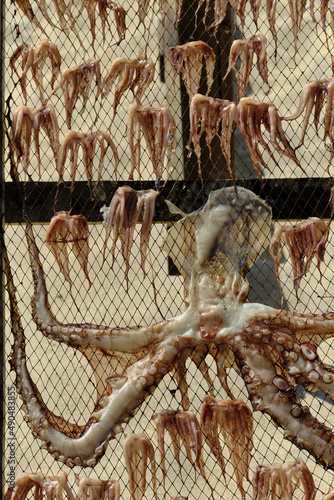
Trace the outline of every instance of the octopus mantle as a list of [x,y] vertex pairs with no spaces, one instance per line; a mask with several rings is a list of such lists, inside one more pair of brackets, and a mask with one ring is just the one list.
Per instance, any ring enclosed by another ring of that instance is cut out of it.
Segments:
[[[308,390],[321,390],[334,400],[334,370],[324,365],[317,355],[317,344],[334,335],[334,314],[304,315],[276,309],[260,304],[246,302],[248,284],[245,278],[248,271],[269,242],[271,221],[271,209],[252,193],[241,188],[226,188],[211,194],[206,205],[200,210],[184,217],[171,228],[163,247],[173,259],[185,279],[187,308],[183,314],[150,326],[131,328],[116,328],[87,324],[62,324],[53,315],[49,304],[43,269],[31,225],[27,218],[26,233],[34,283],[33,316],[39,330],[50,340],[64,343],[82,352],[89,362],[93,348],[100,357],[112,356],[125,360],[125,353],[131,361],[123,364],[123,372],[109,376],[104,385],[97,381],[97,396],[95,408],[87,424],[82,426],[69,422],[49,411],[29,374],[26,363],[25,340],[17,305],[14,284],[7,255],[4,251],[14,341],[11,364],[15,368],[17,389],[22,398],[27,421],[34,435],[43,442],[42,446],[57,459],[69,466],[93,467],[103,455],[110,439],[122,430],[122,422],[128,422],[142,403],[153,391],[167,372],[174,367],[184,409],[188,407],[185,361],[190,355],[208,381],[208,391],[212,394],[213,388],[205,358],[209,352],[215,358],[219,379],[229,396],[234,397],[228,388],[225,367],[233,365],[238,367],[244,379],[254,411],[266,412],[283,429],[285,437],[314,456],[319,463],[334,469],[334,436],[332,431],[314,418],[306,406],[302,406],[295,391],[296,385],[302,385]],[[169,204],[172,211],[178,210]]]

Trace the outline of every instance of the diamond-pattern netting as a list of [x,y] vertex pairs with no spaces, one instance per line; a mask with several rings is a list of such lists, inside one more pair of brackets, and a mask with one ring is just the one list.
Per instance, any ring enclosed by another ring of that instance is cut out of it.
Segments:
[[[161,17],[160,2],[147,3],[123,1],[122,6],[126,12],[126,37],[120,44],[112,2],[107,2],[108,20],[104,42],[97,2],[83,0],[63,3],[58,1],[32,2],[6,0],[4,10],[4,175],[6,186],[5,240],[9,253],[26,342],[28,370],[48,410],[79,426],[85,426],[94,408],[97,382],[107,387],[106,379],[134,360],[130,355],[121,359],[100,356],[98,351],[82,352],[46,338],[36,329],[31,310],[33,286],[24,228],[20,195],[12,185],[10,173],[13,166],[17,167],[43,266],[52,311],[58,321],[66,323],[89,323],[119,327],[150,325],[181,314],[185,308],[184,282],[161,250],[167,227],[178,218],[166,211],[164,200],[169,198],[182,211],[188,213],[202,207],[211,190],[232,184],[217,136],[211,143],[211,154],[203,134],[201,140],[202,181],[199,176],[196,155],[189,148],[189,98],[180,74],[174,80],[168,48],[200,39],[214,49],[216,58],[211,96],[237,102],[237,81],[233,70],[225,80],[230,48],[234,39],[248,38],[260,32],[267,40],[269,87],[260,77],[254,60],[247,87],[247,97],[260,102],[274,102],[280,117],[290,117],[297,108],[302,90],[308,82],[331,77],[333,68],[331,14],[329,9],[322,18],[322,2],[314,2],[314,23],[309,9],[304,14],[295,48],[289,2],[277,3],[274,23],[277,34],[277,54],[273,29],[268,20],[264,3],[260,6],[258,20],[254,21],[250,1],[236,13],[228,3],[226,15],[215,33],[203,25],[205,5],[200,6],[195,26],[195,14],[199,3],[184,1],[181,21],[174,26],[175,5],[171,2],[165,5],[165,17]],[[112,148],[106,148],[99,184],[97,180],[101,149],[99,143],[93,160],[92,187],[88,187],[82,147],[78,149],[77,167],[72,189],[74,157],[68,152],[61,183],[50,139],[56,128],[39,128],[38,140],[22,135],[22,157],[31,147],[26,165],[10,152],[9,143],[14,115],[20,105],[36,111],[44,104],[53,106],[59,131],[59,145],[63,144],[68,128],[64,85],[59,85],[60,75],[51,88],[52,64],[50,54],[41,65],[43,104],[30,57],[41,41],[48,39],[57,46],[61,59],[61,72],[93,59],[103,81],[116,59],[151,58],[155,66],[154,77],[140,104],[168,107],[176,124],[174,153],[166,151],[146,264],[146,276],[141,268],[140,239],[141,223],[136,225],[128,275],[118,241],[113,262],[111,236],[103,262],[105,235],[100,208],[109,205],[117,187],[128,184],[136,189],[157,188],[156,177],[145,138],[141,138],[140,170],[134,169],[133,179],[129,179],[132,162],[128,133],[129,107],[135,100],[130,88],[121,92],[114,119],[117,78],[103,99],[97,73],[92,74],[86,104],[82,92],[71,113],[71,130],[82,135],[101,130],[113,140],[119,159],[117,169]],[[305,113],[295,120],[282,122],[283,132],[295,152],[299,165],[276,150],[267,130],[262,132],[264,142],[258,148],[267,167],[259,166],[265,186],[259,184],[247,145],[239,127],[234,128],[232,143],[232,165],[238,185],[250,187],[273,205],[275,224],[297,223],[302,215],[329,218],[328,205],[333,167],[330,163],[332,135],[323,141],[326,95],[317,128],[313,110],[301,145]],[[181,409],[181,396],[174,371],[168,372],[120,434],[110,441],[106,454],[93,469],[68,468],[41,449],[26,422],[15,388],[15,374],[9,363],[12,340],[8,302],[5,311],[5,359],[6,429],[3,459],[3,476],[6,490],[14,473],[35,472],[54,475],[66,469],[70,486],[75,490],[76,475],[120,481],[121,499],[131,498],[123,454],[124,434],[145,432],[153,444],[157,463],[158,497],[164,497],[163,478],[153,415],[164,409]],[[250,481],[258,464],[269,464],[303,458],[313,475],[319,500],[334,486],[333,473],[317,464],[315,459],[284,439],[284,431],[276,426],[268,415],[254,411],[254,438],[250,470]],[[291,262],[285,248],[279,267],[284,309],[307,313],[333,311],[333,240],[330,232],[321,278],[315,262],[301,282],[298,299],[294,291]],[[72,282],[71,291],[45,241],[46,231],[52,216],[61,209],[74,215],[84,214],[89,223],[89,283],[73,253],[69,250],[69,271]],[[209,498],[211,491],[203,477],[188,461],[184,447],[180,449],[180,468],[174,456],[172,441],[166,432],[166,498],[181,496],[190,499]],[[280,308],[281,294],[274,272],[274,262],[266,249],[249,272],[249,300]],[[240,498],[227,444],[220,440],[226,464],[225,479],[208,446],[203,447],[206,476],[216,498]],[[207,380],[189,357],[186,364],[190,407],[199,420],[203,401],[208,392]],[[308,392],[301,385],[297,390],[302,403],[310,407],[312,414],[333,429],[333,402],[321,391]],[[239,370],[234,365],[227,370],[227,383],[234,396],[249,402],[247,389]],[[208,353],[206,360],[216,399],[227,398],[218,377],[215,359]],[[333,368],[333,342],[329,339],[319,345],[318,354],[326,366]],[[145,498],[155,497],[149,466]],[[92,34],[89,10],[96,5],[95,38]],[[207,89],[207,74],[204,68],[198,92],[204,94]],[[207,26],[214,21],[214,4],[208,2]],[[245,480],[246,499],[252,498],[252,483]],[[139,23],[139,8],[148,8],[144,23]],[[294,498],[305,498],[301,489],[295,491]],[[43,5],[50,17],[49,22],[42,14]],[[72,22],[66,4],[73,16]]]

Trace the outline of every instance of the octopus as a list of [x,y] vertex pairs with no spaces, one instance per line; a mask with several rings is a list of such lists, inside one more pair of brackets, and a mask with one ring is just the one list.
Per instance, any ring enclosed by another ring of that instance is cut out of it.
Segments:
[[131,495],[131,498],[135,500],[143,498],[146,488],[146,474],[148,459],[150,462],[151,471],[152,477],[152,485],[155,499],[158,500],[157,492],[156,469],[155,455],[153,445],[146,435],[143,433],[141,434],[131,434],[127,435],[124,444],[124,458],[129,478],[129,487]]
[[70,268],[68,254],[68,243],[71,242],[74,254],[79,263],[82,270],[91,287],[91,283],[88,272],[89,238],[89,232],[87,220],[84,216],[80,215],[73,216],[65,212],[59,212],[52,218],[46,234],[45,240],[54,256],[59,268],[65,279],[69,284],[71,292],[72,284],[70,276]]
[[304,143],[305,135],[310,119],[313,108],[314,110],[314,124],[317,132],[317,134],[320,120],[320,115],[325,102],[326,103],[324,113],[324,132],[323,141],[325,142],[328,137],[330,141],[331,161],[334,153],[333,111],[334,81],[334,77],[308,82],[302,90],[299,104],[295,112],[290,116],[286,117],[282,117],[282,120],[291,121],[300,117],[305,110],[302,128],[301,140],[298,147],[301,147]]
[[31,4],[29,0],[15,0],[15,3],[17,6],[23,13],[34,26],[38,29],[46,36],[48,36],[47,35],[44,29],[38,20],[35,14]]
[[[308,391],[321,390],[334,401],[334,369],[322,362],[317,352],[318,344],[334,337],[334,313],[302,314],[246,301],[248,290],[247,273],[269,243],[271,231],[271,209],[261,198],[240,186],[237,192],[231,187],[211,192],[204,206],[181,219],[170,228],[162,247],[172,259],[188,283],[187,306],[181,315],[149,325],[117,328],[105,325],[61,323],[54,315],[48,294],[40,253],[35,240],[32,226],[25,209],[27,245],[33,279],[32,317],[39,331],[52,342],[59,342],[79,351],[89,360],[93,348],[103,367],[109,366],[106,359],[111,355],[123,360],[114,373],[105,369],[108,385],[101,384],[101,377],[97,377],[95,405],[86,425],[79,425],[51,412],[31,377],[26,359],[25,340],[9,258],[5,248],[3,253],[11,318],[12,341],[11,366],[16,372],[16,389],[22,400],[27,423],[36,439],[40,440],[44,451],[68,467],[94,467],[104,454],[110,440],[123,431],[123,425],[128,422],[175,363],[184,363],[193,351],[204,361],[200,365],[207,382],[205,356],[212,355],[225,386],[227,381],[223,374],[227,366],[236,366],[243,378],[253,412],[263,412],[284,430],[284,438],[314,457],[318,464],[334,470],[334,433],[312,414],[304,402],[300,401],[296,388],[301,385]],[[197,440],[194,444],[197,458],[199,449]],[[96,373],[96,362],[92,368]]]
[[107,96],[111,89],[115,80],[117,80],[113,104],[113,116],[112,120],[114,120],[121,97],[129,89],[130,89],[137,103],[139,105],[147,89],[154,79],[155,71],[155,64],[152,59],[141,58],[132,60],[121,57],[115,60],[107,73],[100,86],[101,102],[101,108],[103,99]]
[[[22,44],[15,50],[10,59],[9,64],[12,77],[15,71],[20,80],[20,84],[25,101],[27,105],[27,97],[26,82],[27,74],[30,69],[40,95],[41,103],[45,104],[43,84],[43,75],[42,71],[46,60],[49,59],[51,66],[51,78],[50,83],[52,90],[60,71],[61,57],[57,46],[47,39],[48,40],[42,40],[35,49],[26,44]],[[20,76],[18,73],[15,64],[20,57],[22,58],[21,62],[22,72]]]
[[[322,219],[312,217],[298,225],[290,226],[281,226],[277,227],[272,237],[270,244],[269,251],[275,263],[275,274],[280,287],[282,299],[283,301],[283,294],[279,277],[279,265],[283,252],[282,240],[287,246],[292,265],[293,273],[293,284],[297,299],[301,280],[308,273],[313,258],[317,257],[317,265],[321,280],[322,276],[320,267],[325,255],[325,249],[329,234],[329,228]],[[275,246],[278,242],[278,248],[275,256]]]
[[148,149],[153,166],[153,172],[155,176],[155,186],[159,189],[164,167],[164,162],[167,150],[170,154],[169,162],[170,164],[165,184],[170,177],[173,167],[173,160],[176,144],[176,125],[173,117],[168,107],[161,105],[153,107],[147,106],[142,106],[135,104],[131,104],[129,110],[129,117],[127,127],[127,132],[131,154],[132,165],[129,176],[129,180],[133,180],[133,175],[135,167],[140,175],[140,168],[141,150],[140,146],[141,140],[141,131],[145,138]]
[[173,84],[175,84],[175,79],[177,74],[180,72],[190,100],[198,93],[200,84],[204,59],[206,68],[207,88],[207,96],[209,93],[213,83],[213,75],[216,59],[214,51],[209,45],[202,41],[193,41],[182,45],[170,48],[170,59],[173,70]]
[[4,500],[13,500],[18,499],[23,500],[29,497],[29,492],[34,489],[34,499],[41,499],[45,496],[46,499],[63,500],[65,492],[68,500],[75,500],[76,497],[73,494],[67,482],[67,475],[65,471],[61,471],[58,475],[52,476],[47,476],[41,473],[31,473],[25,472],[18,475],[15,481],[15,487],[8,489],[4,497]]
[[[80,147],[83,152],[83,159],[87,181],[92,194],[100,181],[104,167],[104,160],[109,147],[112,151],[114,159],[114,174],[117,179],[117,169],[119,161],[118,153],[116,147],[109,134],[100,130],[87,133],[82,133],[71,130],[68,130],[63,141],[59,151],[59,156],[58,175],[59,173],[58,187],[61,182],[64,182],[63,175],[68,154],[70,151],[70,156],[71,166],[70,170],[71,184],[71,192],[73,191],[78,163],[79,151]],[[94,188],[92,188],[93,176],[93,164],[96,153],[97,145],[100,149],[100,155],[96,182]]]
[[236,112],[236,107],[235,103],[227,100],[217,99],[197,94],[193,98],[190,105],[190,134],[188,146],[188,158],[191,154],[191,141],[198,160],[199,173],[202,183],[201,160],[201,149],[200,140],[205,131],[206,137],[206,143],[211,156],[211,143],[214,137],[220,133],[220,145],[226,161],[228,169],[232,179],[234,180],[234,173],[232,169],[231,158],[231,140]]
[[[166,430],[170,434],[175,457],[180,469],[180,474],[182,478],[182,472],[180,459],[181,441],[185,448],[187,457],[194,468],[199,470],[205,481],[209,484],[206,477],[202,449],[202,433],[197,419],[194,413],[188,411],[176,410],[164,410],[152,416],[152,419],[155,424],[157,429],[158,443],[161,459],[161,467],[163,474],[163,486],[165,491],[166,468],[165,463],[165,444],[164,437]],[[193,450],[196,459],[192,458],[191,450]]]
[[90,25],[90,29],[92,37],[92,46],[95,56],[96,24],[96,9],[97,7],[101,23],[102,41],[103,45],[105,44],[106,30],[106,26],[107,24],[110,30],[110,25],[108,17],[108,9],[114,10],[114,13],[117,31],[119,38],[117,45],[123,40],[125,39],[125,33],[126,29],[125,22],[125,17],[126,13],[123,7],[118,4],[111,2],[108,0],[83,0],[81,9],[76,17],[80,15],[85,8],[86,10]]
[[141,267],[145,277],[145,264],[149,246],[150,234],[154,215],[156,198],[158,193],[153,190],[148,190],[136,191],[128,186],[122,186],[116,190],[109,207],[105,212],[105,225],[106,233],[103,251],[103,260],[104,262],[109,236],[113,228],[113,239],[112,250],[113,264],[115,260],[115,252],[117,240],[120,239],[121,243],[121,250],[125,265],[125,274],[128,287],[128,274],[130,267],[130,258],[135,228],[137,222],[143,209],[142,225],[140,235],[140,245]]
[[118,481],[114,480],[108,480],[94,479],[86,477],[77,478],[76,479],[78,487],[77,494],[75,498],[78,500],[120,500],[120,486]]
[[58,167],[58,154],[60,146],[59,141],[59,129],[56,114],[53,106],[49,104],[37,109],[32,109],[26,106],[21,105],[15,110],[12,121],[10,135],[9,154],[11,159],[12,165],[16,170],[22,159],[22,165],[25,176],[31,177],[27,170],[30,163],[30,156],[31,136],[34,136],[35,151],[38,162],[38,175],[40,180],[41,174],[41,163],[39,141],[40,129],[44,130],[49,140],[56,164]]
[[237,106],[236,117],[235,121],[240,131],[244,137],[249,150],[253,165],[262,184],[263,180],[258,164],[260,163],[264,168],[268,168],[267,164],[264,160],[258,146],[260,144],[269,155],[278,167],[279,166],[269,145],[265,140],[262,134],[261,125],[264,125],[265,129],[269,134],[269,139],[271,144],[277,152],[286,156],[291,159],[303,170],[293,148],[290,145],[284,133],[281,121],[283,120],[279,115],[276,106],[272,103],[257,102],[249,98],[243,97],[239,102]]
[[[238,87],[238,100],[245,96],[249,78],[253,65],[254,51],[257,57],[256,65],[260,75],[264,83],[269,86],[266,48],[267,44],[266,38],[262,34],[257,34],[247,39],[239,40],[235,40],[232,44],[229,57],[229,64],[224,80],[233,68],[236,75]],[[240,68],[237,67],[237,63],[240,56]]]
[[292,462],[287,462],[282,464],[264,465],[257,466],[254,476],[253,485],[253,500],[267,500],[271,488],[271,500],[292,500],[294,492],[301,482],[305,495],[305,500],[315,500],[316,492],[314,481],[310,471],[302,460],[299,459]]
[[68,129],[71,129],[72,115],[79,97],[82,97],[83,103],[81,113],[85,110],[88,101],[89,93],[93,83],[94,77],[96,82],[98,90],[97,92],[96,99],[97,99],[101,82],[100,64],[100,60],[91,60],[82,64],[73,68],[68,68],[62,71],[59,84],[57,86],[49,96],[48,99],[61,88],[63,92],[64,96],[66,115],[66,122]]
[[245,491],[243,487],[243,480],[244,476],[249,482],[249,467],[253,445],[253,423],[251,411],[247,405],[240,399],[232,400],[224,400],[216,401],[213,397],[207,396],[202,408],[201,417],[201,427],[205,441],[216,459],[225,477],[225,464],[219,438],[219,427],[221,430],[225,441],[228,447],[238,486],[242,499],[245,500]]

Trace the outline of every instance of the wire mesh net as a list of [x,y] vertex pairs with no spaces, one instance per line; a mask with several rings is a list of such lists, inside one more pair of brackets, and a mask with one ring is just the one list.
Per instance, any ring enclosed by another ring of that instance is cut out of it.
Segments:
[[[151,325],[183,314],[186,304],[184,279],[161,249],[168,228],[180,217],[167,210],[164,200],[169,199],[186,215],[202,207],[213,190],[233,184],[220,140],[221,128],[209,142],[209,121],[199,142],[201,153],[201,173],[191,137],[190,100],[183,76],[174,73],[170,57],[170,48],[200,40],[209,45],[216,55],[210,96],[239,104],[238,91],[246,76],[237,81],[237,72],[242,70],[239,56],[234,69],[226,76],[232,42],[263,34],[267,44],[268,83],[262,77],[250,53],[243,60],[253,60],[245,95],[256,102],[274,103],[280,117],[294,116],[304,88],[312,80],[330,79],[332,72],[332,14],[326,2],[310,3],[298,25],[297,13],[306,7],[282,1],[268,14],[268,6],[252,3],[226,6],[226,15],[212,28],[222,5],[211,3],[126,2],[121,5],[126,15],[125,39],[122,33],[122,8],[113,2],[6,1],[4,8],[4,114],[5,242],[8,250],[25,338],[28,370],[48,410],[84,430],[95,407],[98,384],[109,393],[108,379],[136,361],[132,353],[116,358],[93,347],[88,351],[51,340],[36,328],[31,306],[34,287],[22,213],[22,198],[10,176],[17,170],[44,271],[51,310],[60,323],[104,325],[115,328]],[[157,469],[158,496],[195,498],[208,497],[241,498],[230,449],[221,436],[220,444],[225,462],[225,476],[206,443],[202,447],[207,481],[188,458],[185,447],[180,444],[179,464],[175,457],[172,436],[165,434],[165,486],[153,415],[165,410],[181,410],[182,394],[175,370],[168,370],[153,393],[140,405],[136,414],[110,442],[104,455],[93,468],[67,467],[41,447],[25,419],[21,401],[15,387],[15,372],[10,364],[13,339],[10,328],[9,303],[6,296],[5,319],[5,361],[6,425],[3,466],[5,492],[20,472],[41,472],[52,477],[65,469],[71,489],[77,491],[77,477],[119,481],[121,498],[143,498],[138,489],[131,493],[123,451],[125,435],[145,433],[154,446]],[[231,166],[238,186],[246,186],[271,203],[276,225],[293,224],[310,216],[330,218],[332,132],[326,133],[326,110],[333,100],[330,90],[315,102],[320,116],[308,106],[296,119],[282,122],[284,134],[295,156],[283,154],[279,135],[272,136],[268,114],[260,116],[261,128],[247,144],[241,125],[239,107],[231,141]],[[142,262],[141,218],[135,227],[128,270],[119,240],[113,253],[112,234],[107,242],[101,209],[109,206],[118,187],[127,184],[137,191],[151,189],[158,191],[144,274]],[[284,438],[284,431],[265,413],[253,411],[254,431],[248,482],[244,479],[245,498],[253,498],[252,480],[257,466],[302,459],[312,472],[319,500],[334,486],[333,472],[319,464],[310,454]],[[279,269],[284,308],[301,314],[333,311],[333,241],[330,233],[320,274],[314,259],[295,296],[292,263],[285,246]],[[88,280],[73,250],[68,250],[70,284],[63,275],[45,238],[51,219],[59,210],[86,217],[89,230]],[[212,349],[205,358],[207,370],[200,370],[188,352],[185,372],[190,410],[200,421],[201,408],[210,389],[217,400],[226,399]],[[153,157],[142,128],[140,143],[137,135],[140,122],[131,122],[130,105],[139,106],[168,107],[175,125],[166,136],[155,137],[155,147],[166,146],[162,162]],[[275,276],[275,263],[266,249],[246,276],[250,284],[248,300],[281,309],[281,291]],[[333,428],[333,402],[323,390],[308,390],[297,384],[298,397],[325,426]],[[232,364],[226,368],[227,385],[235,398],[241,398],[251,408],[248,391],[239,366]],[[193,77],[200,71],[199,85],[193,93],[207,94],[211,70],[202,60],[199,69],[191,68]],[[330,338],[321,342],[317,350],[323,364],[333,370],[333,344]],[[138,60],[151,71],[147,88],[142,75],[131,88],[132,79],[139,75]],[[148,466],[145,499],[155,496],[152,469]],[[258,145],[256,169],[248,147],[256,139]],[[15,125],[21,120],[28,123],[15,137]],[[304,488],[295,488],[294,498],[304,498]],[[183,13],[175,23],[175,11],[179,6]],[[307,111],[314,113],[305,121]]]

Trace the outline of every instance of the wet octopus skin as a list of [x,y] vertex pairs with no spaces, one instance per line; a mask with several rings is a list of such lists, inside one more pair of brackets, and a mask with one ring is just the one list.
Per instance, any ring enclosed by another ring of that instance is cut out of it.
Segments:
[[295,112],[290,116],[286,117],[282,117],[282,120],[291,121],[299,118],[305,110],[305,115],[303,120],[302,129],[301,140],[298,147],[301,147],[304,143],[305,135],[310,119],[313,108],[314,110],[314,123],[317,133],[319,124],[321,111],[325,102],[326,102],[324,113],[324,131],[323,142],[329,137],[330,143],[331,157],[333,154],[333,146],[334,138],[333,125],[334,121],[333,117],[334,87],[334,77],[308,82],[302,90],[299,104]]
[[[81,148],[83,155],[83,161],[85,168],[85,172],[89,188],[93,194],[97,186],[101,179],[104,166],[104,161],[108,148],[112,150],[114,161],[114,175],[117,180],[117,169],[119,161],[119,157],[116,147],[109,134],[101,130],[83,133],[72,130],[68,130],[59,149],[58,164],[58,188],[60,183],[64,183],[64,171],[68,155],[70,152],[70,167],[71,191],[73,191],[79,159],[79,151]],[[97,145],[100,149],[100,154],[99,163],[97,169],[97,178],[93,189],[93,166]]]
[[175,84],[176,74],[181,73],[182,78],[186,88],[190,100],[198,93],[203,66],[203,58],[206,66],[207,90],[206,96],[208,95],[211,89],[213,82],[213,76],[216,59],[213,49],[206,43],[202,41],[193,41],[182,45],[170,48],[170,59],[173,70],[173,84]]
[[[155,64],[151,58],[140,58],[132,60],[122,57],[117,59],[113,62],[101,84],[100,89],[101,103],[100,110],[103,104],[103,100],[108,94],[116,80],[116,86],[113,104],[113,114],[112,121],[114,120],[121,97],[127,90],[131,90],[132,94],[139,105],[147,89],[154,79],[155,71]],[[98,115],[96,116],[95,122],[97,121]]]
[[41,163],[39,141],[40,131],[41,127],[45,132],[49,140],[57,168],[58,168],[58,155],[60,146],[59,141],[59,128],[56,114],[53,106],[50,104],[37,109],[32,109],[27,106],[19,106],[14,112],[11,126],[10,135],[9,153],[13,164],[12,169],[15,165],[16,171],[21,159],[25,176],[31,176],[28,172],[28,168],[30,161],[30,155],[31,137],[33,133],[35,151],[38,162],[38,177],[40,180],[41,174]]
[[135,168],[140,173],[141,147],[141,132],[144,135],[149,152],[153,167],[153,172],[155,176],[155,187],[159,189],[164,167],[166,153],[169,151],[170,155],[168,159],[170,165],[165,182],[166,183],[170,176],[173,168],[173,160],[176,144],[176,125],[170,110],[167,106],[163,105],[151,107],[149,106],[143,106],[136,104],[131,104],[129,108],[129,117],[127,125],[127,133],[131,155],[132,166],[129,175],[129,180],[133,180],[133,175]]
[[248,406],[240,399],[216,401],[213,397],[207,396],[203,405],[201,413],[201,428],[206,442],[220,466],[222,473],[225,477],[225,464],[219,438],[219,427],[220,427],[229,451],[239,491],[243,500],[246,498],[243,486],[243,479],[246,478],[249,482],[249,466],[251,458],[251,451],[253,447],[253,424],[252,413]]
[[[267,56],[266,51],[267,41],[265,37],[259,33],[247,39],[237,40],[233,42],[230,50],[229,61],[229,66],[224,77],[224,81],[232,69],[233,69],[236,75],[238,86],[238,100],[245,96],[249,78],[253,65],[254,52],[257,57],[256,65],[263,82],[269,86],[268,77]],[[240,68],[237,67],[237,62],[240,57]]]
[[[277,227],[270,242],[269,252],[275,263],[275,274],[280,287],[282,298],[283,301],[283,294],[279,277],[279,265],[283,252],[282,240],[287,245],[292,265],[293,273],[293,282],[295,291],[297,298],[301,279],[309,271],[312,259],[317,257],[317,265],[321,280],[322,276],[320,265],[324,261],[325,249],[329,234],[329,227],[319,218],[312,217],[303,222],[298,225],[281,226]],[[278,248],[275,256],[275,246],[278,241]]]
[[211,143],[215,135],[219,135],[220,130],[220,143],[222,151],[226,160],[227,166],[232,179],[234,180],[234,173],[232,169],[231,158],[231,141],[236,113],[236,107],[235,103],[227,100],[217,99],[197,94],[193,98],[190,105],[190,134],[188,146],[188,158],[191,154],[191,141],[198,160],[199,174],[202,182],[201,161],[201,151],[200,140],[205,131],[206,137],[206,141],[211,157]]
[[[267,500],[271,488],[271,500],[292,500],[294,491],[301,481],[305,495],[305,500],[315,500],[316,491],[314,481],[311,472],[302,460],[299,459],[293,462],[287,462],[282,464],[264,465],[257,466],[254,476],[253,483],[253,500]],[[297,481],[297,486],[293,481]]]
[[[187,457],[194,468],[199,470],[202,476],[210,487],[212,496],[213,496],[213,490],[209,484],[206,476],[202,450],[202,434],[199,423],[194,413],[189,411],[175,410],[163,410],[150,417],[156,426],[158,443],[161,459],[161,467],[163,474],[163,483],[164,491],[166,491],[165,484],[166,477],[165,454],[165,432],[168,431],[171,437],[174,455],[179,466],[181,478],[182,473],[180,457],[181,442],[184,445]],[[191,450],[194,452],[195,459],[192,458]]]
[[[41,41],[35,49],[27,44],[22,44],[15,50],[10,59],[9,64],[13,78],[14,71],[19,76],[20,80],[20,84],[26,105],[27,101],[26,81],[28,70],[31,69],[33,79],[35,82],[40,95],[41,103],[45,104],[43,84],[43,74],[42,70],[46,60],[49,59],[51,64],[51,74],[52,72],[50,83],[51,89],[53,89],[56,80],[60,72],[61,60],[61,56],[55,43],[54,45],[50,40],[46,39]],[[22,73],[19,75],[15,65],[16,61],[22,56],[21,67],[22,65]]]
[[[64,343],[84,353],[87,348],[94,347],[113,354],[144,352],[144,356],[125,368],[123,372],[109,377],[111,390],[100,399],[87,426],[82,427],[63,420],[59,428],[53,413],[48,410],[30,376],[26,365],[25,338],[16,301],[15,290],[7,253],[4,248],[4,258],[14,340],[11,365],[16,371],[16,386],[27,414],[26,419],[35,436],[43,442],[43,448],[69,467],[76,465],[92,468],[105,452],[109,440],[122,431],[121,422],[127,422],[164,376],[184,349],[202,349],[213,343],[221,353],[220,368],[224,369],[226,348],[231,348],[237,365],[243,377],[254,410],[268,413],[276,423],[285,429],[285,437],[314,456],[320,464],[334,468],[334,434],[312,416],[307,408],[301,404],[295,391],[296,385],[303,385],[309,390],[322,389],[330,398],[334,399],[334,370],[322,364],[316,352],[316,346],[322,341],[334,337],[334,314],[305,315],[275,309],[264,305],[244,302],[249,288],[244,276],[269,241],[271,218],[270,209],[264,202],[247,190],[239,187],[237,195],[232,187],[212,192],[205,207],[175,224],[163,247],[171,256],[180,254],[179,247],[173,249],[174,233],[180,234],[180,227],[189,223],[191,240],[196,252],[188,253],[182,269],[189,278],[188,309],[181,315],[154,325],[134,328],[113,328],[89,324],[62,324],[53,316],[49,302],[42,265],[31,225],[27,219],[26,234],[34,284],[34,295],[32,300],[33,318],[39,330],[49,339]],[[74,429],[70,433],[65,428]]]
[[69,243],[72,243],[72,249],[89,284],[91,287],[91,282],[88,273],[89,235],[88,223],[85,217],[81,215],[71,215],[65,212],[60,212],[53,217],[46,233],[45,240],[54,256],[59,268],[65,279],[69,284],[71,291],[72,285],[72,281],[70,277],[70,268],[67,248]]
[[155,499],[158,500],[157,493],[156,466],[154,448],[148,437],[143,433],[141,434],[130,434],[126,436],[123,447],[123,451],[125,463],[129,478],[129,487],[131,496],[134,500],[142,498],[144,496],[146,488],[146,474],[148,459],[150,462],[152,481],[152,485]]
[[97,92],[95,101],[97,100],[101,83],[100,60],[91,60],[72,68],[67,68],[61,72],[60,81],[59,83],[47,99],[48,100],[60,89],[62,89],[64,95],[66,116],[66,122],[68,129],[71,129],[72,119],[72,115],[79,97],[82,97],[82,112],[85,109],[88,101],[89,94],[95,77]]
[[106,233],[103,251],[103,261],[105,260],[108,240],[113,228],[112,258],[114,264],[115,258],[116,241],[120,238],[122,255],[125,263],[125,274],[128,285],[128,274],[130,267],[130,258],[135,228],[137,222],[142,211],[143,211],[143,218],[140,237],[140,244],[141,266],[145,277],[145,264],[147,255],[149,248],[149,241],[154,215],[156,198],[158,193],[153,190],[147,190],[137,191],[128,186],[122,186],[116,190],[109,207],[105,214],[105,225]]
[[264,160],[258,146],[260,144],[269,155],[272,160],[279,166],[269,145],[263,137],[261,129],[261,124],[269,134],[270,143],[278,153],[282,154],[293,160],[300,169],[304,172],[296,155],[294,150],[289,143],[284,133],[282,122],[283,118],[279,116],[276,106],[272,103],[266,103],[252,100],[252,98],[240,98],[237,108],[235,121],[237,126],[244,137],[249,150],[254,167],[262,184],[263,184],[263,178],[258,166],[259,162],[264,168],[268,168],[267,164]]

